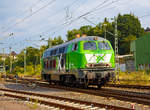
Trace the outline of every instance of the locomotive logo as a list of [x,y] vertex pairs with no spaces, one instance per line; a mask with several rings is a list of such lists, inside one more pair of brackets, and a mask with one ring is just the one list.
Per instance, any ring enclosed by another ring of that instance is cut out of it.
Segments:
[[104,58],[106,54],[105,54],[101,56],[95,56],[97,57],[96,62],[99,63],[100,61],[104,61]]
[[61,70],[62,69],[61,65],[62,53],[58,58],[58,70]]
[[110,62],[111,54],[85,54],[87,62],[88,63],[97,63],[101,62],[102,63],[106,63]]

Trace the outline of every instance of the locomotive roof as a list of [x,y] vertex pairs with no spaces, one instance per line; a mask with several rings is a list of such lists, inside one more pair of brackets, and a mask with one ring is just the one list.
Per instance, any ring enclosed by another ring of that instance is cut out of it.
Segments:
[[59,45],[55,46],[51,48],[49,48],[45,51],[49,51],[55,49],[59,47],[60,48],[68,45],[69,44],[81,41],[95,41],[95,37],[97,41],[105,41],[107,40],[101,37],[95,36],[85,36],[87,37],[83,37],[77,38],[72,40]]

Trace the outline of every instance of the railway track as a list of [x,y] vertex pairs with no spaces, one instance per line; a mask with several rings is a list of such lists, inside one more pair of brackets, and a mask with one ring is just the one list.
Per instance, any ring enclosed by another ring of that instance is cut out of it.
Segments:
[[20,91],[8,89],[0,89],[0,91],[4,92],[4,95],[10,97],[16,98],[24,100],[28,99],[28,100],[32,99],[33,103],[34,102],[38,100],[39,103],[42,104],[55,107],[62,109],[69,110],[106,110],[104,109],[111,110],[132,110],[134,109],[120,107],[108,105],[101,104],[93,102],[89,102],[73,99],[66,98],[62,97],[60,97],[49,95],[36,93],[24,91]]
[[127,101],[136,103],[146,105],[150,105],[150,93],[146,93],[136,92],[121,90],[110,89],[102,88],[100,90],[95,88],[86,88],[88,89],[80,88],[76,88],[63,86],[55,85],[51,85],[46,83],[36,82],[37,85],[42,86],[53,88],[65,90],[69,91],[78,92],[89,94],[95,95],[97,96],[101,96],[109,98],[111,97],[119,100]]
[[[64,86],[54,85],[51,84],[51,85],[45,82],[43,82],[35,81],[34,83],[36,83],[36,85],[44,87],[59,89],[70,91],[83,93],[99,96],[101,96],[109,98],[113,97],[112,98],[124,101],[132,102],[145,105],[150,105],[150,93],[146,93],[136,92],[121,90],[109,89],[103,88],[99,90],[95,88],[91,88],[85,89],[81,88],[69,87]],[[21,79],[19,82],[22,83]],[[28,82],[23,82],[23,84],[26,83]],[[33,79],[32,81],[33,82]]]
[[150,89],[150,86],[146,86],[136,85],[129,85],[115,84],[107,84],[106,87],[114,87],[125,88],[138,89]]
[[[130,85],[116,84],[107,84],[104,86],[108,87],[112,87],[125,88],[138,89],[146,89],[150,90],[150,86],[138,85]],[[38,79],[31,79],[23,78],[19,80],[31,81],[29,82],[36,82],[34,81],[38,82],[42,80]]]
[[[107,89],[103,89],[103,88],[100,90],[90,90],[92,89],[85,90],[87,89],[74,88],[64,87],[66,88],[62,87],[57,87],[55,86],[54,88],[72,91],[75,92],[79,92],[93,95],[107,97],[105,98],[109,98],[113,97],[112,98],[124,101],[132,102],[145,105],[150,105],[150,94],[141,93],[137,92],[124,91],[120,90]],[[52,87],[51,85],[50,87]]]
[[[150,86],[146,86],[142,85],[144,86],[140,85],[131,85],[117,84],[107,84],[104,86],[108,87],[112,87],[125,88],[138,89],[146,89],[150,90]],[[38,79],[35,79],[23,78],[19,78],[19,80],[23,80],[31,82],[35,82],[36,81],[37,82],[42,80]],[[11,79],[13,79],[12,77]]]

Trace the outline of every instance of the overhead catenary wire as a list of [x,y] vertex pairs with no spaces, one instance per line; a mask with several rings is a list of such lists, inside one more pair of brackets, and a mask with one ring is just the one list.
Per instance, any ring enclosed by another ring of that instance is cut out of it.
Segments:
[[96,24],[85,17],[82,18],[84,19],[90,23],[94,25],[98,25]]
[[[50,18],[54,17],[59,13],[61,13],[62,10],[68,8],[72,7],[75,3],[78,3],[76,2],[80,0],[74,0],[73,2],[66,6],[62,9],[58,11],[58,13],[56,13]],[[41,34],[46,33],[50,30],[54,30],[53,29],[58,27],[59,26],[66,24],[66,22],[68,22],[67,20],[65,23],[61,23],[60,25],[53,27],[43,32],[41,32]],[[66,17],[64,18],[59,22],[63,22],[63,19],[65,22]],[[77,10],[79,7],[76,8],[76,9]],[[69,19],[71,19],[70,17]],[[51,15],[50,14],[50,16],[51,16]]]
[[[71,12],[70,11],[71,17],[72,17],[75,12],[82,6],[84,5],[82,4],[85,4],[88,0],[86,0],[86,2],[85,1],[85,0],[83,1],[85,2],[78,4],[78,7],[76,8]],[[70,8],[71,7],[67,7],[69,11]],[[78,0],[76,0],[76,1],[77,1]]]
[[[65,25],[69,25],[72,24],[75,21],[95,11],[95,8],[96,10],[100,10],[101,8],[105,8],[102,5],[104,5],[105,3],[107,3],[108,0],[106,0],[96,6],[96,7],[93,8],[89,12],[87,12],[77,17],[78,17],[72,20],[65,22],[57,26],[56,26],[56,29],[58,26],[63,26],[63,27],[59,27],[59,29],[58,29],[54,32],[53,33],[55,33],[61,30],[64,29]],[[104,6],[110,5],[111,4],[115,3],[116,2],[121,0],[116,0],[116,1],[114,1]],[[102,6],[101,8],[98,8],[99,6]],[[54,30],[54,27],[53,30]],[[98,8],[98,9],[97,8]],[[48,31],[47,31],[48,32]],[[43,34],[44,34],[44,33]]]
[[[99,4],[94,8],[90,11],[78,17],[78,19],[85,16],[86,15],[92,12],[96,9],[96,11],[98,7],[106,3],[108,1],[106,0],[104,1],[103,2]],[[66,22],[60,25],[64,25],[69,23],[70,24],[76,20],[75,18],[74,20],[70,22],[71,21],[67,22]],[[112,4],[114,2],[113,0]],[[103,8],[102,6],[101,8]],[[99,9],[100,9],[100,8],[99,7]]]
[[[114,3],[119,2],[120,0],[116,0],[108,3],[106,1],[103,1],[103,2],[96,6],[96,8],[94,8],[88,12],[85,13],[70,21],[64,23],[62,25],[71,25],[73,22],[81,18],[83,18],[83,17],[85,18],[85,16],[97,10],[103,9],[102,8],[106,7]],[[62,29],[60,29],[54,32],[57,32],[65,28],[63,27]],[[101,7],[98,8],[98,6],[101,6]],[[101,6],[101,5],[104,5],[104,6]],[[105,4],[106,2],[107,4]],[[105,4],[105,5],[104,4]]]
[[52,0],[49,2],[48,3],[37,10],[35,11],[31,14],[25,17],[18,22],[17,22],[3,31],[2,33],[4,33],[8,31],[10,29],[11,29],[17,25],[23,22],[27,19],[34,15],[40,11],[53,3],[55,3],[53,2],[57,0]]
[[[69,24],[72,24],[73,22],[88,15],[93,12],[96,11],[108,6],[114,3],[119,2],[120,0],[116,0],[108,3],[106,1],[104,1],[96,6],[96,8],[94,8],[89,11],[83,14],[70,21],[70,23]],[[98,6],[102,6],[98,8]],[[106,2],[107,4],[105,4]],[[105,5],[104,4],[105,4]]]
[[[68,23],[66,22],[62,24],[60,25],[66,25]],[[22,20],[23,22],[27,17]],[[74,2],[75,3],[74,1],[72,4],[72,6]],[[32,13],[31,17],[33,15]],[[16,25],[19,23],[15,24]],[[105,1],[106,1],[107,0],[105,0]]]
[[[133,0],[128,0],[122,3],[122,1],[121,4],[117,5],[117,7],[114,3],[114,5],[116,6],[108,7],[109,8],[106,7],[105,9],[105,6],[103,10],[97,10],[94,12],[87,15],[89,16],[93,16],[99,14],[100,12],[104,12],[104,11],[113,9],[121,6],[127,4],[125,3],[133,2]],[[121,0],[118,1],[118,2],[121,1]],[[116,2],[114,2],[115,4]]]
[[[73,0],[75,1],[71,2],[71,4],[70,4],[66,7],[72,7],[70,6],[74,5],[74,3],[75,3],[80,0]],[[17,45],[19,43],[21,42],[19,42],[14,44]],[[6,36],[4,37],[6,37],[10,36],[8,35]],[[42,1],[40,0],[37,2]],[[59,11],[60,12],[62,9]],[[25,19],[25,18],[24,17],[24,19]],[[0,39],[1,39],[1,38],[0,37]]]
[[[93,10],[84,14],[83,14],[70,22],[69,24],[72,24],[70,23],[74,22],[74,20],[80,19],[82,17],[87,21],[91,23],[92,24],[96,25],[96,24],[92,22],[85,17],[83,17],[89,14],[92,14],[90,13],[98,10],[104,7],[107,7],[105,6],[108,5],[107,6],[120,1],[122,0],[116,0],[114,1],[113,1],[107,4],[104,6],[100,7],[101,8],[96,7],[95,10]],[[150,16],[150,12],[149,14],[147,14],[143,16],[142,16],[138,18],[142,18],[145,17]],[[117,6],[113,6],[113,7],[107,9],[111,9],[116,7]],[[101,5],[107,2],[105,0]],[[65,23],[62,25],[67,24],[67,22]],[[129,1],[130,0],[128,0],[128,1]],[[123,5],[123,4],[122,3],[122,5]],[[99,6],[100,6],[100,5],[99,4]],[[119,6],[120,6],[120,5],[119,4]]]
[[[62,28],[63,30],[65,25],[70,25],[72,21],[71,19],[70,21],[66,22],[63,23],[58,26],[62,25],[61,26],[63,27],[60,28],[59,26],[59,29],[54,32],[56,32],[61,30]],[[90,10],[88,14],[84,15],[85,13],[81,16],[83,17],[79,16],[80,18],[79,19],[85,17],[83,16],[89,15],[89,13],[93,13],[95,11],[90,12]],[[97,11],[95,10],[99,10],[103,8],[105,8],[101,6],[93,9],[93,10]],[[74,20],[73,23],[74,21],[79,20],[75,18],[75,20],[73,19]],[[102,2],[105,4],[107,2]],[[111,3],[113,3],[112,1]],[[116,0],[116,1],[117,1],[118,0]],[[101,2],[101,4],[102,4],[102,3]],[[106,4],[106,6],[107,6],[107,5]],[[54,30],[55,30],[55,29],[54,28]],[[44,33],[43,32],[43,34],[44,34]]]
[[[53,3],[53,2],[57,0],[52,0],[52,1],[42,7],[34,12],[32,14],[25,17],[18,22],[17,22],[3,31],[3,33],[7,32],[8,30],[19,24],[23,22],[27,19],[32,16],[38,12],[42,9]],[[76,2],[80,0],[73,0],[75,1],[71,2],[72,3],[66,6],[66,7],[70,7],[76,3]],[[3,38],[0,38],[1,39],[5,38],[6,37],[9,35],[5,35],[4,37],[3,35]],[[58,13],[62,12],[60,11],[63,10],[62,8],[59,12],[58,10]],[[56,14],[55,12],[54,16],[58,15]],[[37,2],[41,1],[43,0],[40,0]],[[40,33],[41,34],[44,32]]]
[[[76,18],[70,21],[65,22],[59,25],[60,27],[62,24],[63,27],[58,29],[53,33],[55,33],[65,28],[65,25],[71,25],[74,21],[78,20]],[[95,11],[93,9],[97,9],[98,7],[98,6],[102,5],[106,3],[106,0],[104,1],[97,6],[95,6],[97,7],[92,9],[92,11]],[[81,18],[85,16],[85,14],[83,14],[82,17],[81,16],[77,17],[78,19]],[[117,1],[118,0],[116,0],[116,1]],[[103,7],[102,6],[102,8],[103,8]],[[101,8],[99,8],[99,9],[100,9]],[[90,11],[89,10],[89,12],[90,12]],[[87,13],[88,13],[88,12],[87,11]]]
[[[71,3],[72,4],[67,6],[69,6],[73,5],[77,0],[75,0]],[[41,33],[38,35],[43,34],[43,32]],[[4,36],[7,37],[9,36]],[[59,10],[59,12],[60,12],[60,11]],[[0,39],[1,39],[1,38],[0,37]],[[18,41],[18,43],[19,43],[19,42]],[[16,43],[15,42],[15,44],[16,44]]]
[[[132,0],[128,0],[122,3],[121,1],[121,4],[116,6],[111,6],[113,7],[106,8],[97,12],[97,11],[89,14],[88,16],[84,17],[83,16],[84,20],[85,20],[91,24],[96,25],[98,24],[95,23],[91,20],[89,20],[91,19],[86,17],[97,15],[101,12],[105,12],[104,11],[113,9],[117,7],[119,7],[123,5],[125,5],[126,2],[128,2],[128,3],[133,1],[134,0],[130,1]],[[94,18],[95,19],[97,17],[92,17],[92,20]],[[99,17],[98,19],[100,19]]]
[[[64,26],[67,22],[63,23],[62,24],[63,20],[65,20],[65,18],[63,18],[60,22],[62,23],[60,24],[57,26],[50,28],[47,30],[39,33],[35,35],[32,36],[35,36],[44,35],[48,33],[50,31],[57,29],[59,26],[59,29],[62,29],[60,27]],[[50,17],[51,15],[50,19],[54,17],[58,14],[62,12],[60,11],[63,11],[63,9],[69,7],[69,8],[76,3],[78,3],[76,2],[80,0],[75,0],[72,2],[71,3],[60,10],[59,9],[58,13],[56,13],[52,16],[51,14]],[[77,7],[76,9],[78,9]],[[47,18],[48,18],[48,17],[47,16]]]
[[[70,21],[66,21],[68,22],[65,22],[57,26],[56,27],[68,24],[70,24]],[[102,3],[98,5],[101,5],[103,4],[107,1],[109,0],[106,0]],[[75,0],[72,4],[72,6],[74,2],[75,4]],[[77,9],[80,7],[76,8]],[[53,29],[55,28],[54,26]],[[51,30],[50,28],[49,30]],[[46,32],[48,32],[47,30]],[[77,1],[78,0],[76,0],[76,1]],[[71,7],[71,6],[70,5],[70,7]],[[97,8],[97,7],[96,6],[96,8]],[[94,7],[94,9],[95,9],[95,8]]]
[[[76,20],[81,18],[97,10],[99,10],[110,5],[119,1],[121,0],[117,0],[107,3],[107,2],[111,0],[104,0],[103,2],[99,4],[88,12],[85,13],[72,20],[66,22],[61,24],[62,25],[70,24]],[[103,4],[108,3],[105,5]],[[103,7],[103,5],[104,5],[104,6]],[[100,8],[100,6],[101,6],[101,7]],[[72,18],[71,17],[71,19],[72,19]],[[59,24],[59,26],[60,26],[60,25]]]
[[83,14],[72,20],[64,23],[62,25],[66,24],[70,24],[76,20],[81,18],[85,16],[94,11],[93,9],[97,9],[98,7],[99,6],[104,4],[108,1],[110,0],[106,0],[104,1],[91,10]]
[[[9,21],[8,25],[7,25],[8,27],[9,23],[17,22],[17,20],[19,18],[30,11],[39,4],[42,0],[38,0],[36,3],[32,4],[33,5],[27,8],[18,15],[12,17],[16,18],[17,18],[17,19],[13,20],[15,19]],[[6,26],[1,26],[4,28],[2,28],[4,31],[5,27]]]

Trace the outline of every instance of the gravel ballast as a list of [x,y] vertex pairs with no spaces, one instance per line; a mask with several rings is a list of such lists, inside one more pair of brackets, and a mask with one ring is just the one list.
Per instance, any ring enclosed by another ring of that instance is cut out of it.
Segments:
[[28,87],[25,85],[12,83],[8,83],[6,84],[1,84],[0,87],[3,88],[19,90],[24,90],[28,91],[35,92],[43,94],[47,94],[55,96],[65,97],[75,99],[86,101],[92,102],[96,102],[98,103],[111,105],[125,107],[131,108],[135,108],[135,110],[150,110],[150,106],[143,105],[130,102],[122,101],[111,98],[104,97],[92,95],[90,95],[82,93],[73,92],[62,90],[55,89],[43,87]]

